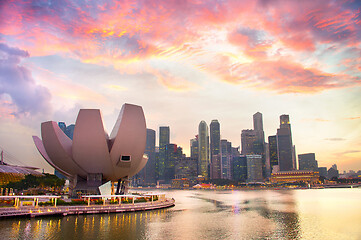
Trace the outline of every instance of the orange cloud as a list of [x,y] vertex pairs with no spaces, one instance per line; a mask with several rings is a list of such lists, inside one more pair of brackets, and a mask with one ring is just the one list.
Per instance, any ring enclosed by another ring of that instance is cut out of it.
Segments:
[[[31,56],[61,54],[87,62],[114,66],[118,69],[125,69],[129,72],[136,72],[145,60],[156,58],[175,58],[182,64],[190,64],[196,68],[230,83],[240,83],[264,89],[269,89],[282,93],[287,92],[312,93],[331,88],[354,86],[360,79],[357,71],[361,68],[356,56],[339,58],[348,67],[348,72],[335,71],[331,74],[316,68],[304,68],[302,60],[296,59],[299,53],[311,54],[315,52],[320,44],[333,43],[339,48],[345,48],[359,44],[361,38],[360,11],[343,2],[327,1],[272,1],[272,5],[266,1],[183,1],[106,1],[101,4],[94,2],[81,3],[76,1],[54,2],[47,4],[8,0],[3,4],[0,13],[4,20],[0,26],[0,33],[6,37],[12,38],[15,46],[28,50]],[[253,62],[249,63],[238,62],[228,57],[230,52],[235,55],[241,55]],[[277,52],[282,48],[289,52],[293,59],[279,59]],[[214,46],[225,46],[226,50],[218,49]],[[186,88],[187,84],[180,84],[181,88]],[[224,38],[217,36],[226,33]],[[183,82],[179,79],[171,82]],[[157,77],[163,80],[162,74]]]
[[345,120],[357,120],[361,118],[360,116],[356,116],[358,117],[353,117],[345,118]]
[[174,76],[170,73],[166,71],[162,71],[149,68],[149,72],[156,76],[159,83],[164,86],[168,89],[172,91],[178,91],[182,92],[185,91],[189,91],[195,88],[196,84],[190,82],[180,77],[176,76]]

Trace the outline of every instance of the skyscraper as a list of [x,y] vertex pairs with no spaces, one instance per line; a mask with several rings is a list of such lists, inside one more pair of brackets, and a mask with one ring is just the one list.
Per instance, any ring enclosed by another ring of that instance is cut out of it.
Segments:
[[198,159],[198,152],[199,154],[198,147],[198,135],[196,135],[195,138],[190,140],[191,157],[191,158],[199,160]]
[[151,129],[147,129],[146,142],[146,147],[144,153],[148,156],[148,160],[146,165],[140,172],[135,175],[133,184],[144,186],[148,185],[148,186],[156,183],[156,169],[155,148],[155,131]]
[[221,159],[221,155],[220,153],[216,155],[214,155],[212,156],[212,160],[210,172],[210,178],[213,179],[221,179],[222,177],[222,172]]
[[65,133],[66,131],[66,126],[65,122],[58,122],[58,125],[61,130]]
[[256,136],[256,140],[254,144],[254,153],[262,156],[262,174],[265,179],[267,176],[266,168],[265,141],[263,126],[263,118],[261,113],[259,112],[258,112],[253,115],[253,121],[254,129]]
[[199,125],[198,144],[198,152],[199,150],[198,157],[198,174],[201,175],[206,179],[210,178],[208,172],[210,159],[209,158],[209,138],[208,127],[205,121],[201,121]]
[[291,128],[289,119],[289,115],[281,115],[280,118],[280,127],[277,131],[277,146],[279,169],[281,171],[290,171],[295,170],[294,161],[294,150],[292,142]]
[[318,171],[318,164],[315,158],[315,153],[308,153],[304,154],[299,154],[298,156],[299,166],[299,170],[305,170]]
[[246,155],[247,161],[247,182],[261,182],[263,181],[262,168],[262,156],[260,155]]
[[157,169],[158,180],[164,180],[165,176],[164,177],[165,172],[166,152],[166,147],[170,142],[170,130],[169,126],[161,126],[159,129],[159,155],[156,167]]
[[246,129],[241,131],[241,145],[242,149],[241,150],[241,154],[246,155],[251,154],[255,154],[254,147],[257,140],[257,136],[256,132],[252,129]]
[[228,141],[224,139],[222,139],[221,142],[221,165],[222,179],[231,179],[232,177],[231,168],[232,150],[231,142]]
[[274,166],[278,166],[278,161],[277,140],[277,136],[275,135],[268,137],[269,151],[270,165],[270,169],[271,173],[273,172],[274,168]]
[[253,115],[253,120],[254,130],[256,133],[257,137],[257,141],[259,141],[263,143],[265,142],[264,136],[263,123],[262,114],[259,112],[258,112]]
[[156,177],[155,173],[156,169],[155,154],[155,149],[156,135],[155,130],[149,129],[147,129],[146,145],[145,152],[148,156],[148,161],[144,169],[145,169],[145,183],[149,185],[155,183],[156,181]]
[[166,183],[171,183],[171,180],[174,179],[175,175],[175,166],[181,154],[182,153],[178,154],[178,149],[176,144],[167,144],[165,147],[166,151],[165,164],[164,179]]
[[165,146],[166,145],[170,143],[170,130],[169,126],[163,126],[159,127],[159,147]]
[[232,179],[236,181],[242,182],[246,182],[247,178],[247,159],[245,155],[241,155],[237,154],[239,155],[233,157],[232,168]]
[[212,120],[210,126],[210,155],[211,161],[212,163],[213,156],[219,154],[220,152],[220,125],[218,121],[219,120]]

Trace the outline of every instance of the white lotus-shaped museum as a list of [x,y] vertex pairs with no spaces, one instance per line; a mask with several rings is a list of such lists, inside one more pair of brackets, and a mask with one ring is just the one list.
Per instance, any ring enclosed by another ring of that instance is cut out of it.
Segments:
[[139,172],[146,164],[148,159],[144,154],[146,142],[146,123],[142,107],[130,104],[124,104],[113,129],[109,137],[104,128],[101,113],[99,109],[80,109],[76,122],[72,141],[60,128],[57,123],[53,121],[43,122],[41,125],[41,131],[42,141],[38,136],[33,136],[34,143],[42,156],[50,165],[66,176],[71,178],[78,177],[85,179],[93,174],[102,174],[102,181],[118,181],[132,176]]

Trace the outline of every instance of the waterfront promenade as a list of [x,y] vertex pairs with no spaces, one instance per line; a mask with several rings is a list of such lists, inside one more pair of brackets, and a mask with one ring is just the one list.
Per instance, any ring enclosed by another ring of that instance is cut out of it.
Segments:
[[126,212],[145,211],[171,207],[175,205],[175,200],[173,199],[167,198],[161,201],[147,202],[122,204],[120,205],[116,204],[94,205],[86,206],[88,205],[68,206],[40,206],[36,207],[32,206],[28,206],[10,207],[0,208],[0,218],[13,217],[21,216],[26,217],[33,217],[51,215],[64,215],[62,216],[71,215],[89,214],[108,213],[119,213]]

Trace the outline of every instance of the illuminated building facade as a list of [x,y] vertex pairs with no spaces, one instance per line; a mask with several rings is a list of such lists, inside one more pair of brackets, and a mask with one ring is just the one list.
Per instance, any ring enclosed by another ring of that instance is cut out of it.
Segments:
[[216,155],[214,155],[212,156],[212,160],[210,173],[211,175],[211,179],[221,179],[222,177],[222,168],[221,164],[222,164],[221,158],[221,154],[220,153]]
[[246,155],[247,163],[247,182],[263,182],[262,160],[262,156],[260,155]]
[[191,157],[192,158],[198,159],[199,152],[198,149],[198,136],[197,134],[195,138],[190,140]]
[[169,126],[163,126],[159,127],[159,151],[158,160],[156,165],[157,171],[157,179],[160,180],[164,180],[165,178],[165,172],[166,152],[166,147],[170,142],[170,130]]
[[277,146],[278,160],[279,170],[282,171],[290,171],[295,170],[294,153],[294,148],[292,142],[291,128],[290,124],[289,117],[288,115],[281,115],[280,118],[280,127],[277,131]]
[[214,155],[218,155],[220,152],[220,125],[218,121],[219,120],[212,120],[210,126],[210,150],[211,164],[213,161],[213,157]]
[[209,165],[210,161],[209,154],[209,138],[208,127],[205,121],[201,121],[199,125],[198,144],[198,174],[203,176],[206,179],[210,178],[209,177]]
[[269,136],[268,139],[269,149],[270,167],[271,173],[273,172],[273,168],[278,165],[278,153],[277,148],[278,150],[277,143],[277,136],[275,135],[273,136]]
[[232,147],[231,142],[228,141],[224,139],[222,139],[221,142],[221,175],[222,179],[231,179],[232,177],[231,169],[232,153]]
[[242,182],[246,182],[247,178],[247,157],[244,155],[237,154],[239,155],[233,157],[232,168],[232,179],[236,181]]
[[318,172],[310,171],[305,171],[297,170],[295,171],[288,171],[273,173],[271,175],[270,182],[272,183],[276,183],[305,182],[312,184],[320,182],[319,181],[319,174]]

